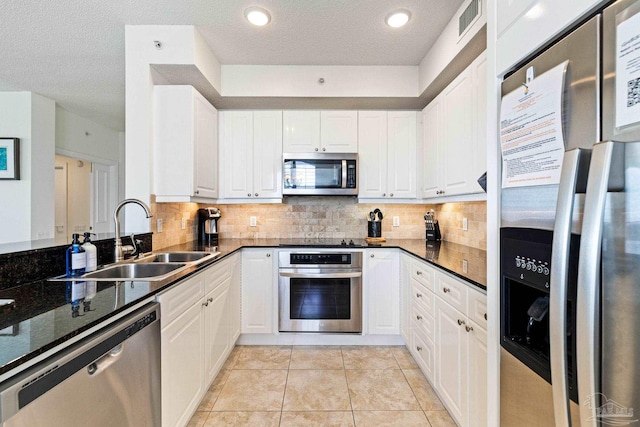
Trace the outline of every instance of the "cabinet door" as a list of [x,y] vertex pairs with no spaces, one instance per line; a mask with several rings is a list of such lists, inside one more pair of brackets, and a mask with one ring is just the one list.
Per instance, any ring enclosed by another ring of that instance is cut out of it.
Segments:
[[381,198],[387,196],[387,165],[388,161],[387,154],[387,112],[383,111],[360,111],[358,114],[358,138],[359,142],[358,163],[359,184],[358,195],[359,198]]
[[223,198],[245,198],[253,196],[253,189],[253,154],[252,150],[253,130],[253,113],[249,111],[225,111],[220,113],[221,119],[221,167],[223,174]]
[[392,198],[416,198],[416,161],[417,153],[416,149],[417,115],[416,111],[394,111],[388,113],[388,136],[387,140],[388,166],[388,195]]
[[436,299],[436,387],[441,397],[445,402],[450,413],[460,425],[466,425],[467,400],[467,375],[468,371],[467,364],[467,337],[465,316],[438,298]]
[[412,260],[408,255],[400,254],[400,331],[401,335],[409,347],[411,346],[411,328],[410,315],[411,293],[411,274]]
[[253,197],[262,198],[282,198],[282,165],[283,161],[282,154],[282,111],[253,111],[254,126],[253,137]]
[[358,153],[358,116],[357,111],[347,110],[331,110],[321,112],[321,151],[325,152],[348,153]]
[[487,81],[486,50],[471,65],[474,93],[473,124],[474,122],[473,139],[474,144],[473,151],[472,166],[469,172],[470,174],[471,186],[470,191],[474,193],[479,193],[483,192],[482,188],[477,182],[478,178],[487,171],[487,104]]
[[439,197],[442,185],[442,161],[441,144],[443,144],[442,125],[442,97],[438,96],[428,105],[423,109],[423,132],[422,171],[422,197],[426,198]]
[[471,75],[471,70],[467,67],[443,92],[443,134],[445,143],[441,145],[443,152],[443,160],[441,167],[443,180],[442,185],[443,196],[448,196],[469,193],[471,188],[470,173],[473,163],[473,93],[473,87]]
[[273,322],[275,310],[273,302],[273,264],[272,249],[258,249],[254,250],[243,249],[242,254],[242,333],[258,333],[269,334],[273,333]]
[[218,197],[218,140],[217,128],[218,124],[218,118],[216,109],[205,99],[201,95],[194,91],[194,113],[195,117],[194,130],[194,160],[195,166],[193,195],[197,197],[214,198]]
[[205,295],[204,309],[205,353],[205,378],[207,384],[214,379],[225,360],[226,356],[230,350],[230,329],[229,318],[230,312],[229,305],[229,293],[231,278],[228,277],[212,291]]
[[283,151],[286,153],[307,152],[305,153],[320,151],[320,111],[283,111]]
[[241,268],[240,255],[235,254],[229,264],[232,269],[230,288],[230,301],[229,305],[230,313],[230,345],[232,349],[240,335],[241,325],[241,313],[242,309],[241,302],[241,288],[242,284],[241,280],[242,274]]
[[182,426],[186,425],[204,393],[204,339],[202,309],[201,303],[199,302],[193,305],[174,321],[162,329],[161,334],[162,426],[167,427]]
[[469,399],[468,425],[483,427],[487,425],[487,337],[486,331],[477,324],[470,321],[467,327],[469,347],[469,377],[468,394],[474,398]]
[[363,275],[364,282],[362,295],[366,295],[368,334],[399,334],[399,307],[400,303],[399,282],[399,254],[394,250],[367,250],[365,254],[365,263]]

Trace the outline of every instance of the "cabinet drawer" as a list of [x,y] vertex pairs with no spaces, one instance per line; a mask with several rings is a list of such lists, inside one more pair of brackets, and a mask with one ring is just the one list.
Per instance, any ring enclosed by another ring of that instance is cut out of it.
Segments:
[[428,289],[434,292],[435,274],[435,269],[429,266],[422,262],[414,261],[412,264],[411,277],[418,281]]
[[421,306],[426,313],[433,315],[434,311],[435,295],[418,282],[412,279],[411,282],[411,300],[413,305],[417,304]]
[[487,308],[486,295],[472,289],[468,289],[468,310],[467,314],[469,318],[486,330],[487,324]]
[[430,382],[434,383],[435,355],[435,348],[433,342],[423,334],[420,329],[415,327],[411,330],[413,335],[411,352],[426,377]]
[[467,308],[467,296],[468,286],[464,283],[444,273],[438,272],[436,278],[436,288],[435,293],[443,300],[461,312],[466,314]]
[[206,276],[204,295],[210,292],[216,288],[231,276],[231,270],[233,266],[230,263],[228,259],[225,259],[208,268],[204,273]]
[[413,304],[411,311],[411,319],[415,327],[421,328],[425,335],[433,341],[435,337],[435,321],[433,316],[429,314],[424,312],[420,306]]
[[168,325],[190,307],[201,300],[204,295],[203,285],[205,274],[200,273],[176,285],[167,291],[158,296],[158,300],[161,305],[161,323],[163,328]]

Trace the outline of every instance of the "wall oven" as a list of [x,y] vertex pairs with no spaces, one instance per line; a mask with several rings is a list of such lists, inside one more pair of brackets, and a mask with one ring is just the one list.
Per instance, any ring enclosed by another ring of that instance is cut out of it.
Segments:
[[284,153],[283,158],[283,195],[357,195],[357,154],[353,153]]
[[306,251],[284,251],[279,253],[279,331],[284,332],[327,332],[362,333],[362,252],[352,252]]

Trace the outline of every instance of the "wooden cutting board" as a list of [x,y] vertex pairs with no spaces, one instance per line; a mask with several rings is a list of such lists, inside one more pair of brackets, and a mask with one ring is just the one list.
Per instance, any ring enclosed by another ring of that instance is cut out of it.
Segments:
[[374,244],[386,242],[386,238],[382,237],[367,237],[366,236],[365,241],[370,244]]

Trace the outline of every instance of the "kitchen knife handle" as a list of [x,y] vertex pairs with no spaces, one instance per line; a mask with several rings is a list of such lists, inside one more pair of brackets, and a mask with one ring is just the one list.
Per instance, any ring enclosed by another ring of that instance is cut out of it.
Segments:
[[599,344],[600,340],[599,327],[600,323],[599,308],[601,247],[602,241],[604,210],[612,157],[616,143],[609,141],[596,144],[593,149],[587,184],[578,266],[577,317],[577,331],[576,336],[578,397],[580,404],[580,419],[582,427],[596,427],[598,418],[596,412],[602,402],[592,400],[598,399],[600,371]]
[[581,149],[573,149],[564,153],[558,191],[556,215],[553,234],[550,283],[554,283],[550,290],[549,320],[551,380],[555,423],[556,427],[567,427],[571,425],[568,393],[567,374],[566,303],[571,233],[575,194],[580,162]]

